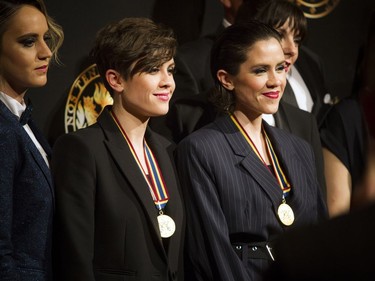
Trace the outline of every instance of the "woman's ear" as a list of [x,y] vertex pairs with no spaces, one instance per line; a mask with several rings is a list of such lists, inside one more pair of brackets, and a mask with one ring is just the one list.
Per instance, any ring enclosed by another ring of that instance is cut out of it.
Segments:
[[224,70],[218,70],[217,73],[217,77],[220,82],[224,88],[230,91],[232,91],[234,89],[234,85],[232,80],[229,74]]
[[105,77],[108,83],[114,91],[119,93],[124,91],[124,80],[120,74],[120,73],[112,69],[108,69],[105,74],[107,76]]

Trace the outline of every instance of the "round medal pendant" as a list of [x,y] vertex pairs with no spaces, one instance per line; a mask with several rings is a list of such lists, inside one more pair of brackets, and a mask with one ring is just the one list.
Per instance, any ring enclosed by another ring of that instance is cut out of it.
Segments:
[[292,209],[289,205],[285,203],[281,203],[279,207],[277,212],[280,220],[285,226],[289,226],[293,224],[294,220],[294,214]]
[[170,217],[166,215],[162,214],[157,217],[160,231],[162,239],[163,238],[167,238],[171,237],[174,233],[176,228],[174,220]]

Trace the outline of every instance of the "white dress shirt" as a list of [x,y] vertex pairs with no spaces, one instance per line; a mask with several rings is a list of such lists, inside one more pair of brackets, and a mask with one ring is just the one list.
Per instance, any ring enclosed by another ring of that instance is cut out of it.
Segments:
[[[7,107],[11,112],[19,118],[26,108],[26,106],[25,102],[20,103],[15,99],[11,97],[0,91],[0,99]],[[49,164],[46,152],[45,151],[36,138],[34,134],[28,124],[25,124],[23,127],[31,139],[42,156],[48,167],[49,167]]]
[[309,91],[303,79],[295,66],[293,65],[287,75],[287,79],[290,85],[293,90],[299,108],[305,111],[311,112],[314,104],[313,100]]

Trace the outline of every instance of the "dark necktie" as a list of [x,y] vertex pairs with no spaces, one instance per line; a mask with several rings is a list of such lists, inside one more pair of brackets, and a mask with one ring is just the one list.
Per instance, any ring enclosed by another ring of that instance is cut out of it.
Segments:
[[32,110],[33,108],[31,102],[28,102],[27,106],[24,112],[22,113],[19,121],[22,126],[26,124],[27,124],[31,117]]

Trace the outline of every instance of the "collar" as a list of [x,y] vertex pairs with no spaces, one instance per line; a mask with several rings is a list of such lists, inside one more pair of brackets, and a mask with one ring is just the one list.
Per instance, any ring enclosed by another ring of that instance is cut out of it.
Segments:
[[21,114],[25,111],[26,107],[24,100],[22,104],[15,99],[11,97],[0,91],[0,99],[13,114],[20,118]]
[[262,119],[266,121],[269,125],[274,126],[276,126],[275,118],[274,118],[273,114],[262,114]]
[[227,21],[224,17],[222,23],[224,27],[225,28],[226,28],[230,26],[231,26],[231,24],[228,20]]

